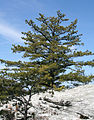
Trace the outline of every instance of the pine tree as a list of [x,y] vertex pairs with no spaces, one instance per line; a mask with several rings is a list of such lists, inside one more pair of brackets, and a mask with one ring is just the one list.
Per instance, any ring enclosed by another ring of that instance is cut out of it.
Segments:
[[[64,17],[67,15],[61,13],[60,11],[57,11],[57,17],[46,17],[42,14],[38,14],[41,16],[39,18],[35,18],[41,23],[39,26],[35,24],[33,20],[28,21],[27,19],[26,22],[30,27],[33,31],[23,32],[22,32],[26,37],[21,38],[24,40],[25,40],[25,46],[18,45],[18,46],[13,45],[13,49],[12,47],[13,52],[24,52],[24,53],[23,57],[27,57],[30,59],[30,63],[27,63],[29,67],[32,67],[37,69],[38,70],[37,72],[39,75],[39,81],[42,86],[51,87],[51,88],[59,86],[62,82],[63,81],[68,81],[68,80],[75,81],[79,81],[85,83],[89,82],[94,77],[92,76],[86,76],[79,73],[81,72],[82,74],[82,67],[88,65],[92,66],[94,63],[93,61],[85,61],[87,62],[81,61],[74,61],[74,58],[92,55],[94,55],[92,52],[87,50],[83,52],[83,51],[75,49],[79,46],[83,45],[85,44],[81,42],[81,38],[82,34],[78,34],[78,30],[76,30],[77,24],[77,19],[72,22],[68,25],[64,26],[66,25],[64,24],[70,20]],[[74,75],[79,78],[79,77],[82,79],[76,79],[74,80]],[[67,70],[71,70],[71,72],[67,74],[66,73]],[[71,79],[68,79],[70,74],[72,75]],[[86,79],[82,80],[84,77],[89,79]]]
[[[3,110],[3,113],[1,109],[0,115],[4,114],[3,115],[3,117],[11,116],[10,115],[11,112],[11,115],[17,111],[18,112],[22,115],[24,120],[28,120],[27,119],[32,117],[32,113],[28,115],[29,109],[34,106],[32,105],[31,100],[32,95],[33,95],[39,92],[41,90],[39,89],[38,88],[38,84],[36,87],[36,82],[37,80],[35,75],[36,75],[35,71],[33,68],[32,70],[28,68],[27,68],[24,66],[23,68],[22,65],[20,61],[18,62],[14,62],[7,61],[8,66],[16,66],[15,68],[3,69],[4,70],[0,72],[0,102],[3,104],[8,103],[8,105],[10,100],[11,102],[12,100],[13,104],[11,107],[10,112],[8,112],[5,110]],[[17,107],[17,109],[13,109],[13,106]],[[19,68],[18,65],[19,62],[19,65],[21,65]],[[0,61],[4,62],[3,60]],[[23,65],[25,65],[24,63]],[[8,119],[10,120],[10,118]]]
[[[22,97],[26,102],[24,108],[24,112],[25,120],[26,120],[27,115],[26,115],[29,108],[27,108],[28,105],[32,95],[33,94],[43,89],[43,90],[57,88],[59,89],[64,88],[62,86],[60,87],[61,83],[65,81],[76,81],[84,83],[87,83],[91,81],[93,77],[92,75],[90,76],[85,76],[83,73],[82,67],[88,65],[93,66],[94,62],[92,61],[85,61],[87,62],[81,61],[74,61],[74,58],[92,55],[94,55],[91,51],[85,50],[87,51],[76,50],[77,46],[84,45],[81,41],[81,38],[82,34],[78,34],[78,30],[76,30],[77,24],[77,19],[72,22],[68,25],[65,24],[68,23],[69,19],[67,19],[65,14],[63,14],[59,11],[57,11],[57,17],[46,17],[42,14],[40,14],[39,18],[36,18],[40,23],[39,27],[33,20],[28,21],[26,19],[26,23],[30,26],[31,30],[27,32],[22,32],[22,34],[26,37],[22,37],[22,38],[25,42],[24,41],[24,46],[22,45],[13,45],[12,49],[14,53],[19,52],[23,52],[23,58],[29,58],[29,61],[8,61],[0,59],[1,63],[5,63],[6,67],[7,68],[2,70],[0,75],[1,77],[0,81],[0,85],[2,90],[1,100],[4,98],[9,97],[13,99],[14,98],[18,100],[20,95],[21,99],[20,101],[22,105],[23,104]],[[29,96],[28,102],[25,98],[26,95],[30,95]],[[67,70],[71,70],[68,73]]]

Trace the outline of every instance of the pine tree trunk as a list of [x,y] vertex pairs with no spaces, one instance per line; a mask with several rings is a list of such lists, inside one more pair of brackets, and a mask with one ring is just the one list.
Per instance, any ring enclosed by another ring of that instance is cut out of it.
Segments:
[[25,111],[24,120],[27,120],[27,111]]
[[27,104],[25,107],[24,119],[25,120],[27,120]]

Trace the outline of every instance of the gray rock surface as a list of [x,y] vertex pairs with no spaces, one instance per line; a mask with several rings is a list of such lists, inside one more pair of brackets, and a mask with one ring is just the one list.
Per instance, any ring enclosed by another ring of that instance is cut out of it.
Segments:
[[[94,120],[94,85],[83,85],[85,86],[81,86],[71,89],[59,92],[55,91],[53,96],[52,98],[50,93],[49,95],[49,92],[44,93],[40,93],[38,96],[37,94],[32,97],[32,101],[34,106],[35,106],[38,118],[39,116],[43,117],[43,120],[83,120],[85,119],[90,120]],[[56,103],[60,103],[62,100],[64,104],[65,103],[68,101],[72,104],[68,106],[65,104],[60,105],[58,104],[54,104]],[[47,98],[51,101],[44,100],[44,98]]]
[[[58,92],[59,91],[54,91],[54,95],[52,96],[49,92],[51,91],[46,91],[48,92],[33,95],[31,101],[33,104],[34,108],[30,108],[28,114],[32,114],[34,111],[36,119],[37,120],[94,120],[94,85],[84,85],[82,86],[76,87],[72,89],[68,89]],[[26,97],[28,97],[27,95]],[[31,118],[30,120],[32,120]]]

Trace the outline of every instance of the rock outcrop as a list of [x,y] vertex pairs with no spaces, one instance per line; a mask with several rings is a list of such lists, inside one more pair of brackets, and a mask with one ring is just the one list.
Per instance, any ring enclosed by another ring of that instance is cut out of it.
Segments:
[[48,92],[33,95],[31,101],[34,107],[35,108],[30,108],[28,114],[33,114],[35,117],[35,119],[30,118],[32,119],[29,120],[94,120],[94,85],[81,85],[83,86],[76,87],[72,89],[68,89],[58,92],[59,91],[54,91],[54,95],[52,97],[51,93],[48,93],[51,91],[46,91]]
[[85,85],[83,86],[76,87],[72,89],[64,90],[60,92],[55,91],[53,97],[49,93],[49,92],[44,93],[40,93],[38,96],[37,94],[32,97],[32,101],[34,106],[35,106],[38,118],[41,117],[41,120],[43,116],[43,120],[83,120],[85,119],[90,120],[94,120],[94,85]]

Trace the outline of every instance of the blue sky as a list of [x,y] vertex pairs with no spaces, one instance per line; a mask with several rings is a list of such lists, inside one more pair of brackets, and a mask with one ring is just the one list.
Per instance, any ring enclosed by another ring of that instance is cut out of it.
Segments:
[[[68,18],[70,18],[70,21],[72,21],[77,18],[78,20],[78,25],[77,29],[80,31],[78,32],[83,34],[82,38],[82,42],[86,43],[85,44],[84,48],[86,49],[84,50],[88,49],[94,52],[94,46],[93,48],[94,40],[94,0],[0,0],[0,58],[8,60],[18,60],[22,59],[19,54],[13,54],[11,50],[12,44],[22,44],[21,35],[22,37],[21,32],[23,32],[28,30],[28,26],[25,23],[25,19],[31,19],[35,20],[36,17],[38,17],[38,14],[41,13],[45,14],[47,16],[55,16],[57,10],[61,10],[61,12],[65,13]],[[93,70],[88,70],[89,73],[93,72],[91,71]],[[4,66],[0,65],[1,68]]]

